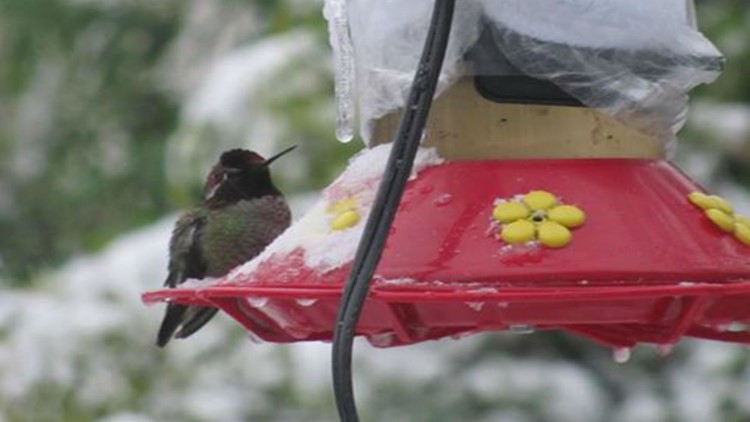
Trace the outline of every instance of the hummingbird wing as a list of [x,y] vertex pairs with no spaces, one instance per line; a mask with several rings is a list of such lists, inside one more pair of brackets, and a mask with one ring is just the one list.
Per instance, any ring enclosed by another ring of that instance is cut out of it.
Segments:
[[[170,257],[168,269],[169,273],[165,283],[166,287],[174,288],[191,278],[197,279],[204,278],[206,271],[206,265],[201,248],[201,235],[206,222],[206,216],[199,208],[185,214],[179,218],[175,225],[169,245]],[[160,327],[157,339],[157,346],[164,347],[175,334],[178,328],[183,327],[178,334],[178,337],[186,337],[201,327],[218,311],[214,308],[173,304],[168,304],[165,316]],[[189,333],[185,328],[190,328]]]
[[205,276],[206,266],[200,246],[200,241],[202,229],[206,222],[206,216],[201,210],[195,209],[182,215],[175,224],[170,241],[169,248],[170,255],[169,268],[169,273],[165,283],[166,287],[174,288],[189,278],[202,278]]
[[219,308],[209,307],[190,306],[183,318],[183,323],[181,329],[175,334],[175,338],[183,339],[188,337],[197,331],[201,328],[217,314]]

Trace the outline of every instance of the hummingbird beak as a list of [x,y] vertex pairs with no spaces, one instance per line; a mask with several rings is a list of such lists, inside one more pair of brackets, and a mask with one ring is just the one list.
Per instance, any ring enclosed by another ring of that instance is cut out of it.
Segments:
[[279,158],[295,149],[298,145],[294,145],[278,153],[264,161],[264,162],[261,167],[267,167],[273,162]]

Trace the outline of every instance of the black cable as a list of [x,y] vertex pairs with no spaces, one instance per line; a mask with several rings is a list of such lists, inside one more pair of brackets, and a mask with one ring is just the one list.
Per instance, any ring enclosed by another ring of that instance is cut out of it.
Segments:
[[452,22],[455,0],[436,0],[429,30],[421,57],[402,116],[398,131],[369,217],[357,250],[339,308],[335,329],[332,354],[333,386],[340,419],[344,422],[359,422],[352,384],[352,349],[356,326],[369,291],[370,283],[380,259],[392,223],[412,168],[414,159],[420,143],[444,59]]

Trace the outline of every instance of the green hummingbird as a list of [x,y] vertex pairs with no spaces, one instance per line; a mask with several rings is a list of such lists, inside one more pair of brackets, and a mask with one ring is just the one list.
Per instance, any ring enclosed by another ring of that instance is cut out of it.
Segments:
[[[293,146],[267,159],[252,151],[241,149],[233,149],[222,153],[218,163],[213,166],[205,183],[201,205],[185,213],[177,220],[169,244],[168,274],[164,285],[173,289],[189,279],[198,279],[223,276],[235,267],[255,257],[291,224],[291,212],[282,194],[274,185],[271,179],[269,164],[297,147]],[[217,312],[217,308],[169,303],[155,343],[162,348],[173,338],[186,338],[204,326]]]

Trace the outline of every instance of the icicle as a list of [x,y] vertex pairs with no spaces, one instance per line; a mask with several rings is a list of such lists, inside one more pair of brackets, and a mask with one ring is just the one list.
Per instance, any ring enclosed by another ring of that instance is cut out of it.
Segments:
[[353,50],[349,29],[347,0],[326,0],[324,6],[323,13],[329,24],[329,38],[333,53],[334,69],[335,93],[337,112],[336,135],[338,140],[345,143],[351,141],[354,135],[354,81],[355,73]]

